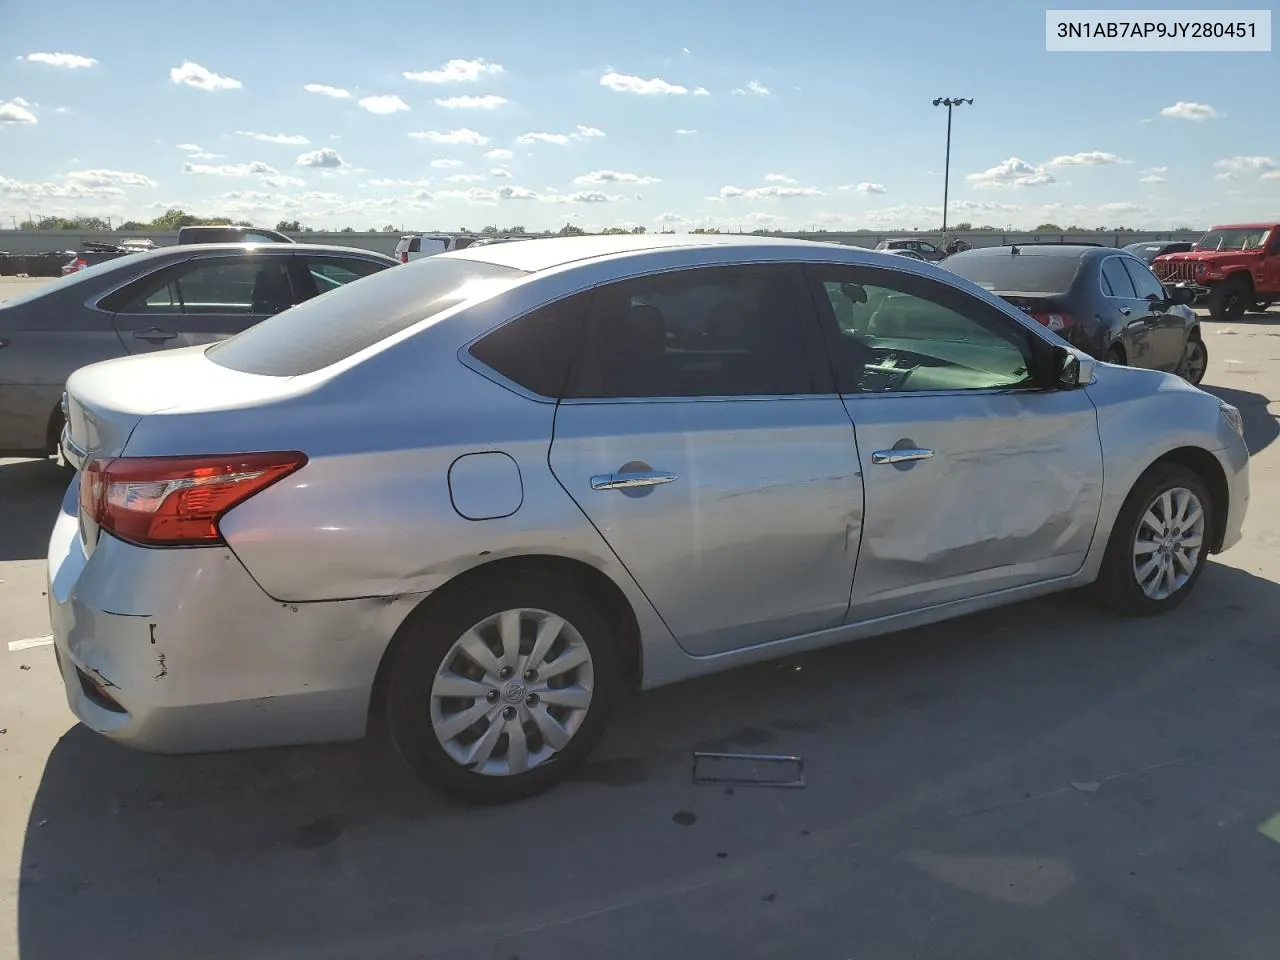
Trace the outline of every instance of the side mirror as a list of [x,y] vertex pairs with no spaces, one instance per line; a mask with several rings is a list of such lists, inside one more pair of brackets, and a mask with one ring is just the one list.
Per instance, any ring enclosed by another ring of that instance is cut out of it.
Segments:
[[1059,389],[1077,389],[1093,381],[1093,362],[1089,360],[1082,360],[1078,354],[1064,347],[1054,347],[1052,368],[1054,383]]
[[860,284],[849,282],[841,283],[841,293],[851,302],[864,304],[868,302],[868,297],[866,289]]
[[1184,284],[1178,284],[1165,287],[1168,301],[1173,304],[1186,305],[1191,305],[1195,299],[1195,292],[1188,286]]

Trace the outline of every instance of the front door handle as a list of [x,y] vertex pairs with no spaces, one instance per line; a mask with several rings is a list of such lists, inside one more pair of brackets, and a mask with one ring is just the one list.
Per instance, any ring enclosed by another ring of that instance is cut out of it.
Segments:
[[157,328],[149,328],[151,329],[135,331],[133,335],[135,339],[152,340],[168,340],[176,338],[177,334],[173,332],[161,330]]
[[1124,306],[1120,306],[1118,309],[1121,314],[1127,316],[1131,313],[1131,308]]
[[932,458],[934,454],[933,450],[918,448],[897,448],[893,449],[877,451],[872,453],[872,464],[892,464],[924,460]]
[[677,474],[660,471],[635,471],[595,475],[590,478],[590,485],[593,490],[609,490],[634,488],[654,486],[669,483],[678,479]]

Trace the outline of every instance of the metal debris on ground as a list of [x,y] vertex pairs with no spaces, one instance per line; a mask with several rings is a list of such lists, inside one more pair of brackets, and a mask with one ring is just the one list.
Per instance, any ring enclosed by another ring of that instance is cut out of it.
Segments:
[[[804,757],[792,755],[773,755],[733,753],[694,752],[693,757],[692,779],[694,783],[793,788],[802,788],[806,786]],[[761,766],[768,768],[782,768],[778,775],[772,777],[761,773]]]

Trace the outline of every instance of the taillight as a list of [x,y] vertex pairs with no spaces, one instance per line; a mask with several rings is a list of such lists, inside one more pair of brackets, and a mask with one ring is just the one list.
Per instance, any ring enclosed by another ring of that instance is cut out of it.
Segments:
[[1038,322],[1045,326],[1050,330],[1056,332],[1061,332],[1068,329],[1075,324],[1074,318],[1069,315],[1057,313],[1033,313],[1029,314]]
[[402,251],[399,255],[400,262],[403,264],[407,264],[409,262],[408,251]]
[[123,458],[92,461],[84,466],[81,481],[81,510],[99,526],[123,540],[147,546],[191,546],[220,544],[222,540],[217,523],[227,511],[303,466],[308,458],[300,452],[275,452],[186,457]]

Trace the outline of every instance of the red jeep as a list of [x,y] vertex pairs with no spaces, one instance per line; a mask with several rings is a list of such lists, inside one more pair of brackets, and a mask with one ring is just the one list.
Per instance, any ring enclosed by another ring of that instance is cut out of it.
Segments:
[[1191,284],[1206,289],[1205,296],[1213,320],[1238,320],[1250,307],[1261,312],[1280,299],[1280,222],[1214,226],[1188,252],[1161,255],[1151,263],[1151,269],[1162,282]]

